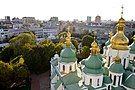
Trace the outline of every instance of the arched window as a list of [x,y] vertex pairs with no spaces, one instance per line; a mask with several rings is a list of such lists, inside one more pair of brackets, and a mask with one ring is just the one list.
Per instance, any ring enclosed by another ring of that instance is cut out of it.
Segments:
[[110,73],[110,78],[112,78],[112,75]]
[[63,65],[63,71],[65,71],[65,65]]
[[76,69],[76,63],[75,65],[75,71]]
[[109,55],[108,64],[108,68],[110,65],[110,61],[111,57]]
[[110,85],[108,85],[108,90],[110,90]]
[[125,68],[126,63],[126,59],[124,59],[123,67]]
[[135,60],[135,56],[134,55],[133,60]]
[[70,72],[72,70],[72,66],[70,65],[69,69],[70,67]]
[[119,78],[118,85],[120,85],[121,77],[120,75]]
[[92,79],[90,79],[90,85],[92,85]]
[[116,75],[114,75],[114,78],[113,85],[117,84],[116,83]]
[[97,81],[97,86],[99,86],[99,78]]

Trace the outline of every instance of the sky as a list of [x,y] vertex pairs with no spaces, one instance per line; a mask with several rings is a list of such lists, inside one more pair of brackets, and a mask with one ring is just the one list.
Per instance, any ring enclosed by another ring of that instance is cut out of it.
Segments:
[[21,18],[26,16],[31,17],[35,17],[36,19],[43,20],[49,20],[51,16],[52,17],[54,16],[59,17],[59,20],[71,20],[76,19],[84,21],[87,19],[87,16],[91,16],[92,18],[92,20],[94,20],[96,15],[100,15],[102,20],[117,20],[120,18],[121,14],[121,7],[123,4],[124,8],[124,13],[123,18],[124,16],[125,20],[131,20],[131,19],[135,20],[135,10],[134,12],[135,6],[135,0],[0,0],[0,17],[1,19],[5,17],[6,16],[11,16],[11,18],[16,17],[17,17]]

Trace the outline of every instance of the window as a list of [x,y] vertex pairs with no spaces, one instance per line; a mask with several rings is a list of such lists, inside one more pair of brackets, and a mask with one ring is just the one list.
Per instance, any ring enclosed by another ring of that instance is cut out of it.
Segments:
[[72,66],[69,67],[71,72],[72,69]]
[[90,79],[90,85],[92,85],[92,79]]
[[135,56],[134,55],[133,60],[135,60]]
[[125,68],[126,63],[126,59],[124,59],[123,67]]
[[110,61],[111,57],[109,56],[108,64],[108,68],[110,65]]
[[121,76],[119,76],[118,86],[119,85],[120,85]]
[[97,86],[99,86],[99,78],[97,81]]
[[114,75],[114,78],[113,85],[117,84],[116,83],[116,75]]
[[112,78],[112,75],[110,73],[110,78]]
[[76,63],[75,65],[75,71],[76,69]]
[[110,90],[110,85],[108,85],[108,90]]
[[63,71],[65,71],[65,65],[63,65]]

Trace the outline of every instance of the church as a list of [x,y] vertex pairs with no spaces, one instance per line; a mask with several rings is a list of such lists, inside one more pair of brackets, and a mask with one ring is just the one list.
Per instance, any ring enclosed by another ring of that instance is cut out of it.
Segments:
[[123,9],[121,13],[121,17],[118,21],[117,28],[115,35],[111,33],[109,34],[109,38],[105,45],[103,49],[104,54],[100,54],[100,49],[97,42],[96,41],[96,32],[94,32],[94,40],[91,45],[91,52],[88,58],[81,60],[78,64],[77,62],[76,51],[74,46],[71,42],[71,35],[69,31],[68,30],[66,41],[62,51],[61,51],[60,55],[56,54],[52,58],[50,62],[51,66],[50,86],[50,90],[135,90],[135,36],[134,34],[133,40],[134,40],[132,44],[128,46],[129,41],[127,37],[126,37],[124,33],[125,21],[123,17]]

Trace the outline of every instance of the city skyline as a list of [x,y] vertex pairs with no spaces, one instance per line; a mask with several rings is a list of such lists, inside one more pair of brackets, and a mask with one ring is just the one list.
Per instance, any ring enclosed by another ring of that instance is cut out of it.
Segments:
[[76,19],[84,21],[87,19],[87,16],[91,16],[93,21],[97,15],[100,15],[102,20],[118,20],[120,16],[121,11],[121,7],[123,4],[124,8],[124,16],[125,20],[131,20],[135,18],[135,14],[133,11],[134,7],[135,9],[134,3],[135,1],[131,0],[93,0],[55,0],[26,0],[4,0],[2,1],[1,2],[0,9],[2,13],[1,12],[0,18],[4,18],[4,16],[11,16],[11,18],[16,17],[22,18],[23,17],[35,17],[36,19],[45,20],[49,20],[51,16],[52,17],[54,16],[59,17],[59,20],[71,20]]

